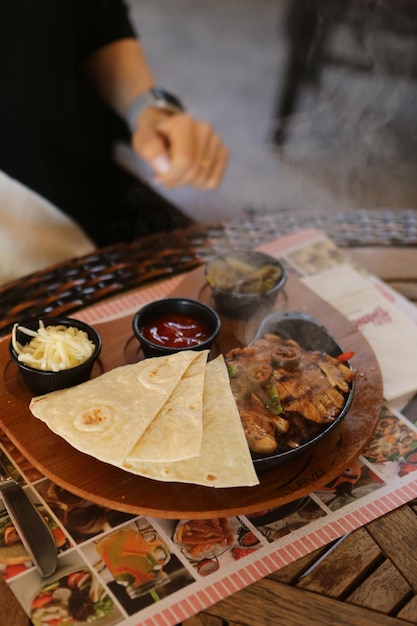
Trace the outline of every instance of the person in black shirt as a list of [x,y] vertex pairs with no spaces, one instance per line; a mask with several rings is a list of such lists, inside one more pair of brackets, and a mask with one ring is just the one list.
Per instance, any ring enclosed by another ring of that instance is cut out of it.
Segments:
[[168,103],[150,99],[156,85],[139,40],[129,19],[127,8],[121,0],[2,0],[0,14],[0,170],[46,199],[76,222],[97,247],[146,233],[146,218],[157,215],[164,203],[170,211],[169,204],[144,185],[135,181],[134,193],[126,200],[125,177],[115,164],[112,155],[115,138],[128,138],[137,154],[154,170],[156,181],[169,188],[190,185],[203,189],[213,189],[221,183],[229,153],[209,123],[198,121],[182,110],[178,102]]

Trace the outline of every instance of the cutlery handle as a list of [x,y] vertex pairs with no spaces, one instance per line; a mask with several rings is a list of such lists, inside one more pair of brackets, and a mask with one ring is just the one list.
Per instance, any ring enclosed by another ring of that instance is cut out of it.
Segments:
[[57,566],[57,550],[55,541],[52,532],[42,516],[34,504],[29,498],[23,489],[12,479],[0,481],[0,490],[4,504],[24,546],[43,577],[47,577],[53,574]]

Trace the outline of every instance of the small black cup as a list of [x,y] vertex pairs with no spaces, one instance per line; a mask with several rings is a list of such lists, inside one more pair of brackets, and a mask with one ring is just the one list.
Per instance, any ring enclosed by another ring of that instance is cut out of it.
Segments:
[[[57,326],[62,325],[68,327],[73,327],[85,331],[88,337],[94,343],[94,350],[90,357],[82,363],[74,367],[57,371],[43,370],[32,367],[20,361],[11,340],[9,344],[9,352],[13,361],[17,366],[24,381],[30,390],[36,395],[42,395],[57,390],[73,386],[89,379],[93,366],[101,351],[102,344],[100,336],[93,327],[82,321],[69,318],[50,318],[46,317],[41,319],[45,326]],[[16,337],[17,341],[22,345],[30,342],[32,337],[17,328]],[[39,327],[39,318],[19,323],[20,326],[36,331]]]
[[[210,349],[219,333],[221,325],[220,319],[216,312],[209,306],[198,301],[186,298],[175,297],[173,298],[166,298],[151,302],[143,306],[135,315],[132,322],[133,331],[135,336],[139,341],[145,358],[159,356],[164,356],[177,352],[191,349],[200,351]],[[174,316],[178,314],[186,315],[200,322],[208,329],[209,333],[205,339],[196,345],[191,347],[174,347],[167,345],[161,345],[152,341],[144,335],[143,329],[149,325],[155,322],[162,316],[168,316],[171,314]]]

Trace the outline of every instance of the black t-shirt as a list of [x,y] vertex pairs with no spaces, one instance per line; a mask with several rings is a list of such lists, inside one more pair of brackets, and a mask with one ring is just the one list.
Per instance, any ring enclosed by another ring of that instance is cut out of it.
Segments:
[[135,35],[122,0],[1,0],[0,17],[0,169],[42,195],[75,219],[98,245],[111,243],[116,203],[114,181],[114,167],[111,161],[111,148],[115,132],[124,128],[122,123],[107,109],[82,76],[81,67],[84,60],[91,52],[113,41]]

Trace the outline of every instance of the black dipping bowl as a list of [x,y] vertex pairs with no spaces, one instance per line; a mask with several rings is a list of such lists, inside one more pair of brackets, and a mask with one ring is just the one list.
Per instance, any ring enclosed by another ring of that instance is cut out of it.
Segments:
[[[342,348],[325,327],[307,314],[299,312],[280,312],[271,314],[264,319],[253,341],[262,337],[266,334],[277,334],[283,339],[294,339],[305,351],[320,351],[325,352],[331,356],[336,357],[344,352]],[[334,421],[326,425],[311,438],[297,447],[267,455],[252,453],[253,464],[257,470],[265,469],[288,461],[303,453],[319,443],[333,430],[339,425],[346,415],[351,405],[354,395],[355,385],[354,380],[349,384],[349,392],[345,394],[345,402],[341,411]],[[345,366],[351,366],[346,361]]]
[[[165,356],[177,352],[191,349],[198,351],[210,349],[219,333],[221,325],[220,319],[216,312],[209,306],[198,301],[190,299],[177,297],[179,298],[166,298],[151,302],[142,307],[135,315],[132,322],[133,331],[135,336],[139,341],[145,358],[160,356]],[[173,347],[161,345],[150,340],[143,335],[143,328],[157,321],[161,316],[182,314],[201,322],[208,328],[209,332],[208,338],[193,347]]]
[[[285,269],[281,262],[272,256],[258,251],[242,249],[235,249],[227,252],[214,258],[206,265],[205,272],[205,278],[210,288],[216,310],[230,318],[239,319],[247,319],[260,311],[268,312],[275,303],[278,293],[285,285],[287,278]],[[244,293],[223,287],[217,284],[210,275],[215,264],[228,257],[247,263],[256,269],[272,265],[278,269],[279,277],[273,286],[266,290],[261,292],[257,291],[256,292]]]
[[[56,326],[63,325],[67,327],[73,327],[85,331],[95,347],[92,354],[87,360],[75,367],[56,372],[34,368],[18,360],[18,356],[13,347],[11,339],[9,345],[9,352],[13,362],[16,364],[24,381],[31,391],[36,395],[42,395],[54,391],[76,385],[89,379],[91,374],[92,368],[101,351],[102,344],[100,336],[94,328],[86,323],[75,319],[67,318],[37,318],[23,322],[18,325],[33,330],[37,330],[41,319],[45,326]],[[22,345],[30,342],[32,337],[17,329],[16,336],[17,341]]]

